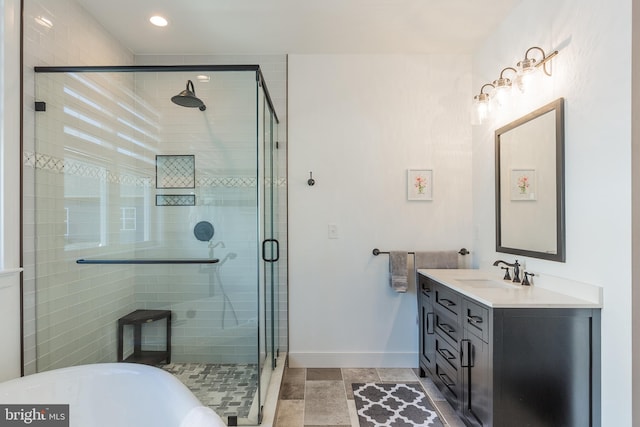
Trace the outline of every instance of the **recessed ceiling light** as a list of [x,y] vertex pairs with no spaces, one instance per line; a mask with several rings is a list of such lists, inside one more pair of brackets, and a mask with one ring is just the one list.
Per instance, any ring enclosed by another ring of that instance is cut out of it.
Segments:
[[210,81],[210,76],[206,75],[199,75],[196,77],[198,81],[205,83]]
[[160,27],[164,27],[168,25],[168,20],[163,17],[158,15],[154,15],[148,20],[154,25]]

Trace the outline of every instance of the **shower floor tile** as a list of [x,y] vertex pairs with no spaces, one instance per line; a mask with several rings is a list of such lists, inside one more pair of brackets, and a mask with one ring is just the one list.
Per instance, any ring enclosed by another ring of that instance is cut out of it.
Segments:
[[257,390],[258,372],[257,365],[251,364],[238,365],[234,364],[175,363],[171,363],[160,367],[173,375],[189,388],[196,397],[205,405],[209,407],[222,417],[233,416],[240,418],[245,418],[249,416],[249,412]]

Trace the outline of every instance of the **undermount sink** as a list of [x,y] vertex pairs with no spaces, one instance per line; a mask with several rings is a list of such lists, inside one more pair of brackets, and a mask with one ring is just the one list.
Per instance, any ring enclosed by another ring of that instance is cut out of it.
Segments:
[[455,279],[465,285],[480,288],[493,288],[514,289],[518,289],[522,287],[521,285],[517,284],[513,284],[509,282],[503,282],[491,279],[482,279],[471,278],[467,279]]

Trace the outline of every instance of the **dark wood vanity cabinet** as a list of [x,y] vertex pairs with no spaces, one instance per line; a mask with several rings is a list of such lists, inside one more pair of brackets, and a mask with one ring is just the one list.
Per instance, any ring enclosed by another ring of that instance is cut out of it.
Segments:
[[430,377],[456,411],[467,426],[521,427],[571,427],[600,426],[600,310],[587,308],[490,308],[423,275],[419,275],[420,339],[420,367],[421,375]]
[[431,287],[433,282],[428,280],[425,276],[419,275],[418,292],[419,295],[418,302],[420,328],[419,341],[419,354],[420,366],[431,373],[433,372],[435,365],[435,339],[433,322],[434,318],[432,299],[432,291]]

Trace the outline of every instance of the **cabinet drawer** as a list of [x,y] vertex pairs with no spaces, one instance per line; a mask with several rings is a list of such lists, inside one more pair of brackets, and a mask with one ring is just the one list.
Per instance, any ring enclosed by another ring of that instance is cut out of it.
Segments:
[[463,305],[463,321],[466,326],[466,330],[473,334],[485,342],[488,342],[489,330],[489,309],[473,301],[465,299]]
[[459,370],[459,352],[456,347],[453,346],[445,340],[441,338],[436,336],[435,343],[435,350],[438,360],[445,362],[456,372]]
[[457,373],[456,373],[449,369],[447,364],[442,362],[437,356],[436,358],[434,382],[450,404],[456,409],[459,405],[459,398],[461,390]]
[[428,299],[430,304],[432,299],[432,295],[434,294],[435,282],[419,273],[418,278],[418,285],[421,296]]
[[458,319],[461,309],[461,295],[447,288],[442,286],[438,286],[435,290],[435,303],[437,307],[441,307],[446,310],[453,315]]
[[458,346],[457,345],[462,337],[461,331],[458,324],[451,315],[446,315],[440,311],[436,310],[434,314],[434,321],[436,333],[441,336],[450,338],[452,340],[450,344]]
[[422,275],[423,274],[418,274],[418,288],[424,297],[431,299],[435,286],[435,282],[427,277]]

